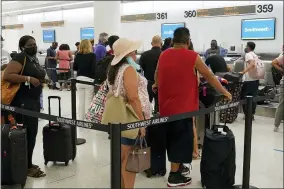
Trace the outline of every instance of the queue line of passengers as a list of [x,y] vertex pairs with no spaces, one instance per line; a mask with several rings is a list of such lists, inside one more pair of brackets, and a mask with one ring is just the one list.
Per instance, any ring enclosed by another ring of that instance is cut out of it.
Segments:
[[[189,29],[185,28],[179,28],[174,31],[173,43],[173,47],[166,50],[160,54],[153,78],[154,77],[152,88],[157,89],[159,106],[159,111],[161,116],[170,116],[176,114],[198,110],[199,103],[198,96],[198,73],[202,75],[216,90],[230,100],[233,99],[231,95],[220,83],[195,51],[189,50],[192,46]],[[110,89],[113,90],[119,89],[119,94],[131,105],[135,112],[141,120],[145,119],[143,112],[146,112],[146,120],[150,115],[148,112],[151,108],[149,95],[140,96],[150,89],[145,78],[135,70],[136,52],[140,47],[142,43],[124,38],[119,38],[116,36],[110,44],[112,53],[110,55],[112,58],[107,76],[107,82]],[[18,107],[25,103],[25,108],[34,111],[40,111],[40,96],[45,76],[45,72],[40,66],[36,57],[37,47],[35,39],[30,36],[23,36],[19,42],[19,48],[22,52],[17,54],[7,66],[4,73],[4,79],[12,83],[21,83],[20,89],[11,105]],[[166,134],[168,158],[171,163],[171,169],[168,180],[168,186],[179,186],[191,183],[191,178],[184,174],[189,169],[182,164],[187,163],[191,163],[193,151],[193,118],[186,119],[173,122],[167,124]],[[95,79],[94,72],[95,57],[94,55],[91,42],[87,40],[83,40],[80,45],[74,63],[74,68],[78,73],[78,77],[87,78],[93,81]],[[35,177],[43,177],[45,175],[38,166],[32,163],[32,159],[38,128],[38,119],[27,116],[24,117],[27,128],[28,156],[28,176]],[[135,140],[128,138],[121,138],[122,159],[122,188],[134,188],[136,173],[127,172],[125,168],[129,152],[133,149]],[[284,69],[278,66],[283,64],[283,56],[273,61],[274,66],[283,71]],[[22,122],[23,115],[17,114],[15,118],[18,123]],[[146,134],[145,128],[141,128],[139,134],[143,138]],[[122,78],[122,86],[118,88],[120,78]],[[23,75],[19,74],[23,68]],[[80,112],[87,108],[83,107]],[[88,105],[89,101],[84,104]],[[83,96],[82,99],[86,100]]]

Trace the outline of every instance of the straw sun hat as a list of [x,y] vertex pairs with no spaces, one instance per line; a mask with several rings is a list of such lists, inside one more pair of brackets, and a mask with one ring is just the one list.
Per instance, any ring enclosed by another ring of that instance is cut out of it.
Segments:
[[141,47],[142,43],[142,41],[133,41],[126,38],[120,38],[113,44],[114,58],[111,63],[112,67],[113,66],[117,64],[128,54],[134,51],[135,51]]

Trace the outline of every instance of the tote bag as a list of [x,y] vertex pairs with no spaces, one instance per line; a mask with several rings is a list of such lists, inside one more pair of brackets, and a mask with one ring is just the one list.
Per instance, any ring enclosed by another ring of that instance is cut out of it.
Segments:
[[109,91],[106,82],[104,82],[101,86],[96,94],[93,98],[92,102],[89,109],[88,110],[87,114],[85,115],[85,119],[88,121],[96,123],[101,123],[102,116],[105,108],[105,104],[108,91]]
[[[22,84],[13,84],[9,82],[4,80],[4,75],[5,69],[3,72],[2,70],[1,85],[1,103],[3,104],[10,105],[13,100],[15,97],[21,85]],[[21,76],[25,67],[26,61],[26,56],[24,59],[24,63],[22,69],[20,73]]]
[[[139,121],[139,118],[130,104],[127,103],[124,98],[120,95],[119,94],[121,87],[123,78],[122,75],[119,79],[118,87],[116,92],[114,93],[111,89],[107,95],[106,99],[105,108],[102,116],[102,120],[101,123],[106,125],[110,123],[119,123],[123,124],[128,123],[135,122]],[[138,135],[139,129],[138,127],[137,129],[133,129],[125,131],[122,131],[121,136],[127,138],[132,139],[136,139]],[[123,72],[120,73],[123,74]]]

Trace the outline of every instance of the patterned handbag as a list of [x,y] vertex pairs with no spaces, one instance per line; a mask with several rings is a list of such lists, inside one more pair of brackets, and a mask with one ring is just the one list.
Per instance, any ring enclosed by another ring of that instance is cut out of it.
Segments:
[[[9,82],[4,80],[4,74],[5,70],[0,74],[2,74],[1,81],[1,103],[3,104],[10,105],[13,100],[15,97],[21,85],[20,83],[18,84],[13,84]],[[26,64],[26,56],[24,59],[24,63],[22,69],[20,73],[21,76],[22,74]]]
[[107,95],[109,90],[106,82],[104,82],[101,86],[98,91],[93,98],[92,102],[89,109],[88,110],[87,114],[85,115],[85,119],[88,121],[96,123],[101,123],[102,115],[104,111],[105,106],[106,98]]

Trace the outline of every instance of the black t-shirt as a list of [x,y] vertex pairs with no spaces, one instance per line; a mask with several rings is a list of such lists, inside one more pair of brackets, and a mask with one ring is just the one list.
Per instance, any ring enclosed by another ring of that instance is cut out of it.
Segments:
[[[28,76],[36,78],[40,80],[41,82],[44,81],[46,73],[44,69],[42,69],[40,65],[37,62],[33,61],[24,54],[22,53],[20,53],[11,59],[17,62],[24,66],[24,70],[23,71],[22,75],[24,76]],[[17,96],[21,97],[26,97],[35,99],[39,99],[42,91],[42,85],[35,87],[31,84],[30,83],[30,87],[25,85],[25,83],[22,83],[20,88],[17,94]],[[26,56],[26,62],[25,67],[24,64],[24,62]]]
[[83,76],[88,77],[94,79],[95,75],[96,61],[96,57],[94,53],[83,54],[81,53],[77,53],[77,54],[74,61],[73,69],[76,71],[77,71],[77,76]]

